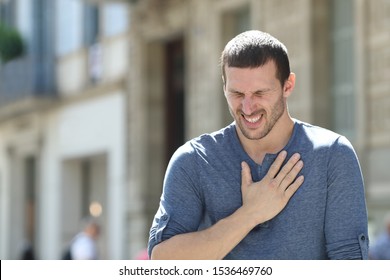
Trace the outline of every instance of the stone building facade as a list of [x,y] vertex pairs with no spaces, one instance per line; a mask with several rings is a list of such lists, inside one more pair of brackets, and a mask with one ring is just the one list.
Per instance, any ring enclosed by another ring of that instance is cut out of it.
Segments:
[[[390,54],[389,47],[390,41],[389,0],[372,1],[362,0],[330,1],[326,0],[296,0],[292,1],[270,0],[174,0],[167,1],[147,0],[133,2],[131,21],[131,59],[134,71],[129,72],[129,131],[133,136],[128,144],[129,161],[138,163],[130,166],[129,172],[131,180],[130,185],[140,185],[139,194],[146,203],[144,207],[148,226],[157,207],[165,168],[169,157],[166,152],[174,149],[171,136],[176,134],[180,143],[200,134],[213,131],[231,122],[222,91],[221,74],[219,66],[219,56],[226,42],[239,32],[250,29],[259,29],[270,33],[281,40],[288,48],[293,72],[297,74],[297,86],[289,101],[289,108],[293,117],[334,130],[348,137],[358,153],[365,179],[369,215],[370,231],[373,236],[380,227],[383,215],[390,210],[390,175],[388,171],[390,152]],[[175,73],[179,89],[171,88],[171,73]],[[172,108],[172,102],[181,109]]]
[[[27,54],[46,54],[38,61],[46,61],[41,87],[21,90],[20,73],[11,69],[20,62],[29,71],[43,66],[36,61],[32,69],[26,57],[8,64],[0,64],[0,259],[18,259],[20,243],[27,238],[34,243],[38,259],[59,259],[61,250],[77,229],[77,221],[84,214],[100,208],[104,231],[99,245],[105,259],[132,259],[147,244],[148,232],[160,198],[165,170],[170,157],[177,147],[186,141],[201,134],[214,131],[232,122],[223,94],[219,60],[220,54],[227,41],[241,31],[259,29],[270,33],[285,43],[289,51],[292,71],[297,75],[296,87],[288,102],[292,117],[334,130],[348,137],[357,151],[365,179],[371,238],[380,229],[383,215],[390,210],[390,94],[390,0],[378,0],[151,0],[0,0],[0,20],[8,19],[10,14],[19,14],[14,23],[24,35],[31,47]],[[13,81],[12,87],[20,91],[11,95],[7,86]]]
[[121,3],[95,3],[78,0],[0,0],[0,21],[17,29],[24,39],[25,51],[21,56],[7,62],[0,62],[0,259],[22,259],[26,249],[33,249],[35,259],[58,259],[75,234],[81,230],[80,222],[84,216],[92,215],[98,218],[103,230],[98,242],[101,259],[121,259],[129,257],[125,249],[126,229],[126,207],[123,199],[126,195],[126,103],[127,97],[126,82],[129,62],[128,13],[128,5]]

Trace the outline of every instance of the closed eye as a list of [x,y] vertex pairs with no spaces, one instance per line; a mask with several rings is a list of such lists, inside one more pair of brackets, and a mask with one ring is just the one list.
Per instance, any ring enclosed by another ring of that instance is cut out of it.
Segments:
[[234,90],[229,90],[229,95],[236,97],[244,97],[245,94],[241,92]]

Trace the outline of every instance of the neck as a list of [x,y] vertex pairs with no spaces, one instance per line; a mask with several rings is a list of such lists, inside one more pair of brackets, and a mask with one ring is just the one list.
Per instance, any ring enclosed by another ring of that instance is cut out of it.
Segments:
[[248,139],[238,131],[238,135],[242,145],[244,149],[251,158],[258,164],[262,164],[264,158],[267,153],[275,154],[282,150],[287,144],[292,134],[294,126],[294,122],[291,118],[287,112],[286,111],[278,121],[275,124],[271,131],[263,138],[258,140],[252,140]]

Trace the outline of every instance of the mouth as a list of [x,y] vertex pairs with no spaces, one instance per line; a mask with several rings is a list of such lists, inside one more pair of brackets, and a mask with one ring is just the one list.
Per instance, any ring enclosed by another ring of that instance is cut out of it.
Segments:
[[241,115],[244,120],[249,126],[258,125],[261,121],[263,118],[264,114],[262,113],[257,113],[250,116],[246,115],[242,113],[241,114]]
[[252,117],[247,117],[249,116],[242,115],[245,120],[250,123],[254,124],[260,120],[261,116],[261,115],[256,116]]

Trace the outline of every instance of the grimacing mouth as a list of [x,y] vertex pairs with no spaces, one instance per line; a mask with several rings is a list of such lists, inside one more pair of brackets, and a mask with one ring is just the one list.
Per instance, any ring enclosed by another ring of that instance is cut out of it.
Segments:
[[254,124],[261,120],[264,115],[264,112],[260,111],[258,111],[250,115],[247,115],[242,112],[240,112],[241,116],[248,122]]

